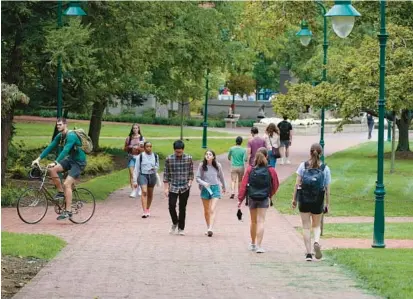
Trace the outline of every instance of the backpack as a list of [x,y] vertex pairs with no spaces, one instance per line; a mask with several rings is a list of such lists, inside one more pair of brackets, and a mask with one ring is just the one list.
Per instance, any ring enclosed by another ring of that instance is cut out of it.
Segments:
[[[139,159],[140,165],[139,163],[140,169],[140,173],[142,173],[142,156],[143,155],[139,154]],[[155,156],[155,164],[158,163],[158,154],[154,153],[153,153]]]
[[289,127],[290,129],[290,125],[287,121],[283,121],[279,124],[280,134],[280,140],[289,140],[290,138],[290,132]]
[[324,181],[325,177],[324,172],[325,168],[325,164],[323,164],[318,168],[309,168],[309,162],[307,161],[304,166],[305,166],[304,172],[302,176],[301,189],[298,189],[299,193],[299,201],[303,203],[315,203],[320,201],[324,199],[324,188],[325,190]]
[[77,136],[81,142],[81,148],[86,154],[90,154],[93,150],[93,143],[91,139],[86,133],[83,129],[75,129],[70,131],[70,132],[74,132]]
[[265,200],[269,198],[271,194],[271,183],[272,181],[270,172],[268,167],[258,167],[253,169],[249,175],[248,184],[248,197],[254,200],[260,201]]

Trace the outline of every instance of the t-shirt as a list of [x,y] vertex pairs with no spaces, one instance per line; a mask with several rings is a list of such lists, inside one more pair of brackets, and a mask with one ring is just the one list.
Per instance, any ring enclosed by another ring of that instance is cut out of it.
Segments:
[[[324,186],[326,186],[330,184],[331,182],[331,173],[329,168],[326,164],[324,171]],[[296,172],[296,173],[302,177],[304,173],[305,167],[305,162],[302,162],[299,166]]]
[[139,145],[144,142],[145,142],[145,140],[143,136],[139,136],[139,137],[131,139],[130,144],[129,143],[129,138],[131,137],[127,137],[125,141],[125,147],[127,147],[128,153],[133,155],[137,155],[141,153],[140,152]]
[[367,120],[368,124],[374,124],[374,120],[372,115],[367,115]]
[[284,120],[280,122],[279,122],[277,126],[279,128],[280,132],[280,140],[282,141],[286,141],[290,140],[290,131],[293,129],[291,123],[285,120]]
[[234,146],[230,148],[228,155],[228,157],[231,161],[231,166],[234,167],[243,167],[246,159],[246,149],[240,146]]
[[255,164],[254,163],[255,155],[258,149],[262,147],[266,147],[266,144],[264,139],[260,137],[256,136],[249,140],[247,147],[251,149],[251,153],[249,163],[251,165]]

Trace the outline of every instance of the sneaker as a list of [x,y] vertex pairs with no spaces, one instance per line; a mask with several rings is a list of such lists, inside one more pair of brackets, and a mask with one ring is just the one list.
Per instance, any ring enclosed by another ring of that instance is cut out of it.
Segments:
[[59,200],[64,199],[64,192],[58,192],[54,197],[55,200]]
[[64,211],[57,217],[57,220],[62,220],[72,217],[72,212]]
[[252,251],[256,251],[257,248],[255,244],[250,243],[248,247],[248,250]]
[[235,194],[231,194],[230,199],[234,199],[235,198]]
[[174,234],[176,231],[177,227],[178,226],[173,224],[170,229],[169,233],[172,234]]
[[208,230],[207,233],[208,237],[212,237],[213,235],[213,231],[212,230]]
[[265,250],[261,247],[260,247],[256,249],[256,253],[265,253]]
[[136,189],[133,189],[129,196],[129,197],[134,198],[136,198],[137,193]]
[[148,208],[146,211],[146,216],[149,217],[150,217],[150,211]]
[[138,187],[137,194],[139,197],[141,196],[142,192],[140,187]]
[[282,165],[284,164],[284,158],[280,158],[279,164]]
[[306,254],[306,256],[305,260],[308,261],[312,261],[312,255],[313,254],[310,253]]
[[287,164],[291,164],[291,162],[287,159],[285,163]]
[[320,247],[319,243],[315,242],[314,245],[315,258],[317,259],[321,259],[322,257],[321,247]]
[[183,236],[185,236],[185,234],[184,230],[178,229],[178,235]]

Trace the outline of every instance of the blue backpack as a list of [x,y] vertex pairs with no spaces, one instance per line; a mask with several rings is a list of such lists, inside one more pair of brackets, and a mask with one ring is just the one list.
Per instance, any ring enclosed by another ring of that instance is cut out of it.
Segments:
[[323,164],[318,168],[309,168],[309,162],[307,161],[304,166],[305,166],[304,172],[302,176],[301,187],[299,190],[299,201],[303,203],[313,203],[321,201],[324,199],[324,192],[325,188],[324,184],[325,178],[324,172],[325,168],[325,164]]
[[254,167],[249,175],[248,186],[248,197],[254,200],[260,201],[265,200],[269,198],[271,194],[271,185],[272,181],[270,173],[268,167]]

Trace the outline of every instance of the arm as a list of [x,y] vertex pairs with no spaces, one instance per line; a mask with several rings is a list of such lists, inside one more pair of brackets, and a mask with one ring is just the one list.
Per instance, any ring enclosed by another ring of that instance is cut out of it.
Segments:
[[58,145],[61,137],[61,133],[60,133],[56,135],[56,136],[53,140],[47,147],[40,155],[38,158],[39,161],[48,155],[51,151],[52,150]]
[[289,138],[291,144],[292,141],[293,133],[293,129],[291,123],[290,126],[290,140]]
[[192,157],[190,155],[189,160],[190,158],[189,173],[189,179],[188,183],[191,187],[194,178],[193,163]]
[[154,154],[156,155],[155,162],[155,170],[157,171],[159,168],[159,155],[158,154]]
[[251,154],[251,148],[249,147],[247,147],[246,154],[247,154],[247,158],[246,163],[248,163],[248,165],[250,160]]
[[297,189],[301,182],[301,176],[299,175],[297,175],[296,182],[294,186],[293,197],[292,202],[292,206],[294,209],[297,205],[297,202],[296,197]]
[[136,156],[136,161],[133,173],[133,183],[137,188],[138,183],[137,180],[139,176],[140,165],[140,161],[139,160],[140,156],[138,156],[140,155]]
[[278,176],[274,168],[269,168],[269,169],[271,176],[272,180],[272,184],[271,197],[276,193],[279,187],[279,181]]
[[205,181],[202,179],[203,177],[204,172],[202,168],[202,161],[199,165],[196,175],[196,182],[201,185],[205,187],[209,187],[209,183]]
[[219,171],[218,172],[218,176],[222,185],[222,187],[225,193],[226,188],[226,184],[222,168],[221,164],[218,164]]
[[56,162],[58,162],[64,159],[69,153],[76,144],[77,141],[81,142],[80,141],[76,134],[73,132],[69,132],[71,133],[67,133],[66,139],[66,143],[62,151],[56,159]]
[[228,160],[231,161],[232,150],[230,149],[228,153]]
[[240,205],[244,199],[246,195],[247,190],[247,186],[249,178],[250,173],[252,168],[253,167],[249,166],[244,174],[242,181],[239,188],[238,201]]
[[170,173],[169,164],[169,159],[168,156],[165,160],[164,175],[164,180],[163,178],[164,186],[164,190],[165,196],[168,196],[169,190]]

